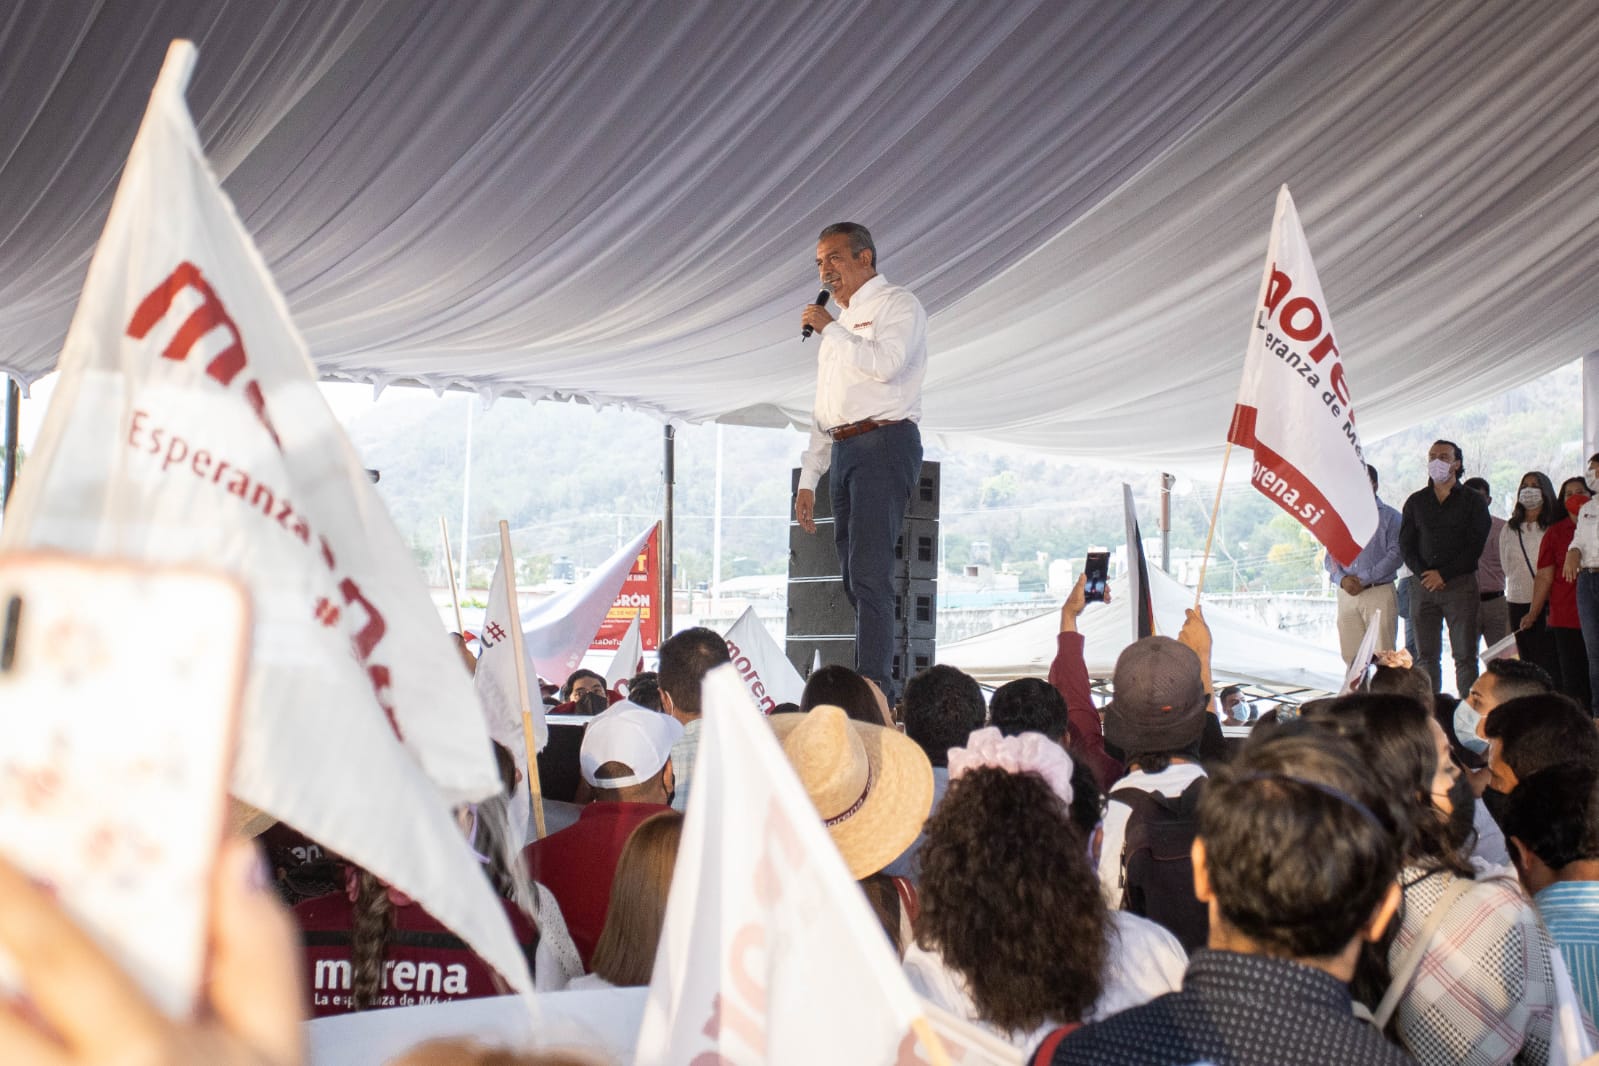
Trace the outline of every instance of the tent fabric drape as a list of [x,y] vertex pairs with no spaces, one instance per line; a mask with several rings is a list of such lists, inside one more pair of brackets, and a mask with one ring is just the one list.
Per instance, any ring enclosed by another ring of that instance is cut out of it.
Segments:
[[816,292],[811,250],[822,225],[848,217],[872,226],[886,276],[917,291],[931,315],[923,426],[934,434],[1173,468],[1205,465],[1219,455],[1241,364],[1278,184],[1291,186],[1324,278],[1363,431],[1369,438],[1520,382],[1599,348],[1599,22],[1583,4],[1519,0],[1390,4],[1375,0],[1226,0],[1214,4],[900,3],[883,0],[436,4],[417,0],[132,0],[110,4],[25,0],[0,24],[0,369],[30,383],[53,367],[143,101],[171,37],[190,36],[201,50],[189,98],[210,157],[272,268],[324,378],[625,405],[677,420],[779,425],[808,422],[815,354],[798,343],[798,311]]

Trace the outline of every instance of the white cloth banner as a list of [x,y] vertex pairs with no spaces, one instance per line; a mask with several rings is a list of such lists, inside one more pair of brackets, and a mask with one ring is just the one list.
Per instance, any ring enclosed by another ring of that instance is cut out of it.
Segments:
[[1368,621],[1368,625],[1356,653],[1350,664],[1338,694],[1342,695],[1354,692],[1363,679],[1375,656],[1382,616],[1381,610],[1374,610]]
[[798,704],[801,700],[805,683],[751,606],[737,620],[725,635],[732,663],[762,714],[771,714],[777,705],[784,703]]
[[[480,651],[474,682],[490,737],[508,749],[518,772],[520,785],[509,800],[508,815],[513,841],[526,841],[531,812],[528,788],[528,764],[513,640],[509,629],[512,614],[506,576],[501,564],[497,562],[482,623],[478,635]],[[529,700],[536,751],[542,751],[548,741],[548,729],[542,696],[537,687],[529,664],[528,674]]]
[[621,640],[606,672],[607,687],[615,690],[619,684],[629,680],[639,672],[642,666],[642,637],[639,616],[635,614]]
[[1354,409],[1342,358],[1334,338],[1331,319],[1304,234],[1286,185],[1279,190],[1264,274],[1228,439],[1253,451],[1252,484],[1300,522],[1341,564],[1350,565],[1377,529],[1377,510],[1355,424]]
[[933,1061],[911,1030],[927,1030],[921,1003],[912,991],[877,921],[735,669],[727,664],[709,673],[703,686],[704,722],[694,782],[635,1059],[639,1066],[674,1066],[697,1061],[743,1064],[879,1063]]
[[637,987],[537,993],[530,1002],[509,995],[355,1013],[312,1020],[304,1024],[309,1066],[383,1066],[425,1041],[464,1038],[517,1050],[541,1048],[579,1048],[600,1053],[600,1062],[631,1063],[646,991]]
[[247,582],[256,620],[232,790],[239,798],[281,819],[415,898],[501,972],[519,992],[530,990],[527,967],[506,919],[449,809],[500,790],[482,715],[413,561],[316,384],[316,375],[270,275],[203,157],[183,95],[197,54],[191,43],[173,43],[130,153],[61,358],[61,377],[6,517],[4,548],[46,547],[159,562],[194,562],[225,568]]
[[651,533],[656,526],[652,523],[595,569],[584,581],[522,613],[525,657],[539,675],[556,684],[563,684],[570,673],[580,665]]

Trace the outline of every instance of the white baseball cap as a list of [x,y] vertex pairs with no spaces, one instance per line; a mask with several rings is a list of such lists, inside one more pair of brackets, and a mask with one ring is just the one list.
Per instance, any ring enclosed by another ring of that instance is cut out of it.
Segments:
[[[683,734],[683,726],[671,716],[622,700],[593,718],[586,727],[580,750],[580,764],[583,777],[591,786],[608,789],[631,787],[649,780],[659,772],[670,757],[672,747]],[[608,762],[622,763],[633,771],[632,775],[620,778],[596,779],[596,770]]]

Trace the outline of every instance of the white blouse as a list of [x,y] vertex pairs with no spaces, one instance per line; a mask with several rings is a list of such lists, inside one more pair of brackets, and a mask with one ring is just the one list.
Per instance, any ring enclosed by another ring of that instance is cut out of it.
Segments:
[[1519,531],[1506,525],[1501,532],[1499,547],[1500,562],[1505,578],[1505,594],[1509,602],[1529,604],[1532,599],[1540,545],[1546,530],[1535,521],[1526,519]]

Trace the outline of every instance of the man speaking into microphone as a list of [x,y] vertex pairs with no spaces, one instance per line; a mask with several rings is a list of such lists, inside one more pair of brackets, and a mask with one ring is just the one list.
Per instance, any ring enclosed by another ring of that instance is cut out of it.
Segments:
[[802,337],[816,332],[818,373],[810,443],[804,454],[795,507],[796,521],[808,533],[815,534],[815,489],[822,475],[830,470],[830,493],[843,586],[856,614],[856,671],[877,683],[893,704],[899,694],[891,675],[894,623],[893,552],[921,466],[920,393],[927,362],[925,310],[913,294],[877,274],[877,254],[870,232],[861,224],[845,222],[828,226],[820,235],[815,259],[821,281],[841,309],[836,320],[820,299],[802,311]]

